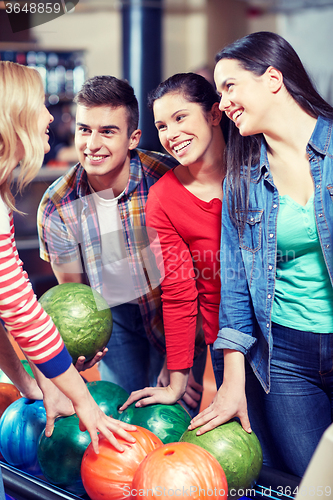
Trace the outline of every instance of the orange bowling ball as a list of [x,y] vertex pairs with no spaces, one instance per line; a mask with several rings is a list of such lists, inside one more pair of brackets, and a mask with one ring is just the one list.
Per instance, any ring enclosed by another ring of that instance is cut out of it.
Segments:
[[109,443],[105,437],[99,437],[99,455],[95,454],[91,444],[87,448],[83,456],[81,467],[81,476],[84,487],[91,500],[118,500],[124,497],[124,494],[131,485],[135,472],[146,455],[163,444],[161,440],[154,434],[150,431],[136,425],[137,431],[132,432],[137,442],[131,444],[117,435],[118,442],[125,448],[124,452],[120,452],[113,446]]
[[153,500],[156,496],[164,499],[187,498],[193,500],[199,500],[208,498],[212,500],[226,500],[228,495],[228,487],[226,477],[220,464],[211,454],[202,448],[191,443],[177,442],[164,445],[153,451],[144,459],[135,472],[131,487],[124,490],[125,495],[132,498],[141,497]]
[[0,383],[0,418],[4,412],[10,404],[11,404],[18,399],[22,397],[20,392],[13,384],[2,382],[4,383]]

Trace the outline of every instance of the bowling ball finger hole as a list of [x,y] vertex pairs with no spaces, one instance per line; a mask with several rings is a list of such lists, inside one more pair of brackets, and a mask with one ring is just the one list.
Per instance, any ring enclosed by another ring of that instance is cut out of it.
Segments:
[[167,451],[163,454],[166,456],[173,455],[175,453],[172,449],[171,451]]

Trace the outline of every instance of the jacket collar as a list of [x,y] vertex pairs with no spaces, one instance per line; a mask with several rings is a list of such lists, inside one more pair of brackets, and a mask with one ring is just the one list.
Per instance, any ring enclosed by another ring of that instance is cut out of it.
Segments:
[[[332,135],[333,121],[329,119],[319,116],[317,120],[316,125],[313,132],[308,144],[307,149],[310,147],[316,151],[320,154],[325,155],[327,154],[331,143]],[[262,175],[266,178],[270,178],[271,176],[267,154],[266,142],[263,138],[261,146],[260,155],[259,169],[253,167],[251,174],[251,179],[258,183]]]
[[312,135],[308,144],[311,147],[319,153],[323,155],[327,154],[331,143],[333,122],[326,118],[319,116],[314,130]]

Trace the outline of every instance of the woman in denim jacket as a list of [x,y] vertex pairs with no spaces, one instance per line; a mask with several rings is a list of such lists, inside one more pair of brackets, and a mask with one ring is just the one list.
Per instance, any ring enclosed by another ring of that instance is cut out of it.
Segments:
[[221,385],[213,404],[192,421],[192,429],[203,424],[200,434],[234,417],[239,418],[245,430],[254,430],[260,439],[264,454],[264,463],[301,477],[323,433],[332,421],[333,397],[333,161],[333,109],[316,91],[295,51],[282,37],[273,33],[260,32],[250,34],[223,49],[216,57],[215,80],[221,98],[220,109],[225,111],[232,123],[228,146],[228,169],[222,213],[220,330],[214,349],[224,349],[224,373],[221,365]]

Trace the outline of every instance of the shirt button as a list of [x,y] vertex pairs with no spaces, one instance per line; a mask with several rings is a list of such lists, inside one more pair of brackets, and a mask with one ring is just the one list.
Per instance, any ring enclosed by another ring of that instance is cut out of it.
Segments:
[[272,233],[270,233],[269,237],[272,238],[274,237],[274,234]]
[[316,184],[316,188],[319,189],[320,187],[319,183],[317,186]]
[[268,299],[272,298],[271,297],[271,294],[268,294]]
[[254,221],[254,217],[251,217],[250,220],[252,223]]
[[330,248],[330,245],[328,244],[327,243],[326,248]]
[[267,322],[266,327],[269,328],[269,323],[268,324]]
[[321,213],[317,215],[320,217],[322,217],[324,215]]
[[269,270],[272,270],[273,268],[272,264],[271,266],[270,264],[268,267]]
[[277,208],[277,204],[273,204],[273,208]]

